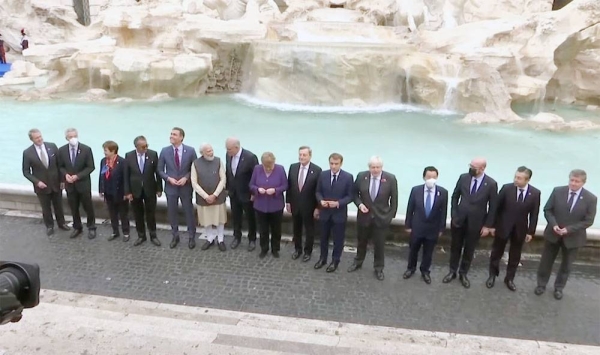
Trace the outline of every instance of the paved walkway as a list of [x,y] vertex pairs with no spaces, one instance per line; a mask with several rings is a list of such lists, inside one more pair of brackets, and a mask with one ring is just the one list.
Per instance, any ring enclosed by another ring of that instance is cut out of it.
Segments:
[[[351,264],[353,253],[344,253],[340,269],[334,275],[312,269],[314,259],[308,264],[291,260],[293,245],[282,245],[282,258],[258,260],[258,251],[250,253],[243,248],[223,253],[214,248],[208,251],[191,250],[183,243],[174,251],[165,246],[158,248],[148,243],[136,248],[121,241],[106,242],[110,229],[106,226],[100,226],[98,238],[91,241],[86,238],[70,240],[67,233],[58,233],[49,240],[39,219],[1,216],[0,221],[0,259],[31,261],[39,263],[42,269],[43,288],[49,289],[182,305],[208,307],[226,310],[333,321],[443,332],[592,345],[600,345],[600,269],[596,266],[576,265],[562,301],[555,301],[550,292],[540,297],[533,295],[536,261],[526,261],[516,278],[517,292],[512,294],[501,282],[491,291],[483,285],[487,276],[485,257],[476,258],[471,276],[472,288],[466,291],[457,281],[447,285],[441,283],[449,256],[438,252],[435,257],[436,264],[432,272],[433,284],[428,286],[417,277],[403,281],[406,249],[387,249],[385,282],[376,281],[369,266],[351,275],[344,270]],[[167,231],[161,231],[159,235],[165,245],[170,239]],[[303,341],[300,335],[295,341]]]

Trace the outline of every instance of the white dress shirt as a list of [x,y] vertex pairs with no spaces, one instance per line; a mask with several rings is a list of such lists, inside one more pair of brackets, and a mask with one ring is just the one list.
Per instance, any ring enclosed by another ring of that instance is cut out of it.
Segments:
[[431,204],[432,208],[435,201],[436,193],[436,188],[435,186],[430,189],[425,185],[424,184],[424,188],[423,195],[424,199],[423,201],[424,205],[423,205],[426,209],[426,204],[428,193],[429,195],[428,190],[431,190]]
[[[529,187],[528,183],[523,189],[523,195],[524,201],[526,197],[528,192]],[[517,186],[516,193],[516,198],[518,202],[518,199],[521,191],[519,190],[522,189]]]
[[471,182],[469,191],[471,191],[473,187],[473,183],[474,184],[476,180],[477,182],[477,191],[480,189],[482,182],[485,176],[485,173],[481,174],[481,176],[477,177],[473,177],[471,178]]
[[380,188],[380,185],[381,175],[379,176],[372,176],[371,174],[369,184],[369,196],[371,193],[371,187],[374,182],[375,185],[375,197],[377,196]]
[[36,149],[37,154],[41,161],[43,162],[45,157],[47,163],[49,164],[49,158],[47,152],[47,150],[44,143],[40,146],[34,145]]
[[575,196],[574,196],[572,204],[570,207],[570,211],[572,211],[578,200],[581,194],[582,190],[582,188],[577,189],[579,190],[574,191],[570,189],[567,197],[567,203],[571,196],[572,191],[573,192],[575,192]]
[[237,170],[241,156],[242,152],[242,149],[241,146],[237,154],[232,157],[231,164],[232,172],[235,177]]

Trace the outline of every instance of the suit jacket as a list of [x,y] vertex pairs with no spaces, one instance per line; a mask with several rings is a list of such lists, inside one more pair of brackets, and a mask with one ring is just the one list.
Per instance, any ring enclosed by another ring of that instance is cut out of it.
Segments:
[[411,229],[411,237],[414,236],[418,238],[422,237],[428,239],[433,240],[437,239],[440,233],[443,233],[446,227],[448,196],[448,191],[444,188],[440,186],[435,186],[432,197],[434,198],[431,210],[429,216],[426,215],[425,204],[425,185],[421,184],[412,188],[409,198],[406,215],[405,226],[407,229]]
[[541,191],[529,184],[523,203],[517,202],[518,196],[518,189],[513,182],[502,186],[498,196],[495,221],[496,237],[504,238],[508,238],[513,228],[516,228],[516,235],[521,238],[525,238],[526,235],[535,235],[539,214]]
[[326,221],[330,219],[338,223],[345,223],[347,220],[347,206],[353,199],[353,190],[354,188],[353,175],[343,170],[339,171],[336,184],[332,187],[331,182],[331,170],[326,170],[321,173],[317,184],[316,197],[319,204],[324,200],[329,201],[336,201],[340,204],[338,208],[321,208],[319,215],[319,220]]
[[[77,154],[74,163],[71,162],[70,151],[69,143],[59,148],[58,159],[59,169],[62,183],[64,181],[67,192],[76,191],[80,193],[86,193],[91,192],[91,180],[90,175],[95,169],[95,165],[92,150],[89,146],[79,143],[76,149]],[[72,175],[77,175],[78,179],[74,184],[67,183],[65,177],[67,174]]]
[[125,194],[132,194],[134,198],[141,198],[143,192],[147,196],[151,196],[163,191],[163,187],[161,178],[159,174],[158,165],[158,153],[153,150],[146,150],[145,157],[144,171],[141,173],[138,162],[137,151],[134,150],[125,154]]
[[[568,205],[569,193],[569,186],[563,186],[554,188],[544,208],[544,214],[548,223],[544,232],[545,239],[552,243],[556,243],[562,238],[565,245],[568,249],[582,247],[586,245],[587,236],[586,229],[593,225],[596,213],[597,205],[597,197],[587,190],[582,189],[577,201],[571,211]],[[562,237],[555,234],[553,230],[554,225],[567,229],[567,234]]]
[[117,201],[123,200],[125,193],[125,187],[126,165],[125,158],[118,156],[117,159],[108,179],[105,178],[106,164],[106,158],[103,158],[100,163],[99,185],[98,189],[99,193],[113,197]]
[[[54,143],[44,142],[44,146],[46,150],[48,158],[48,168],[46,168],[39,158],[35,145],[32,145],[23,151],[23,155],[22,170],[24,177],[33,183],[35,194],[48,194],[52,192],[59,192],[61,179],[60,176],[58,164],[58,148]],[[41,181],[47,185],[47,187],[41,190],[36,184]]]
[[249,185],[255,166],[259,164],[257,156],[250,151],[242,148],[235,176],[233,175],[232,164],[232,157],[226,154],[226,186],[230,198],[236,198],[243,202],[249,202],[251,197],[250,189]]
[[295,215],[300,214],[312,214],[318,206],[316,195],[317,184],[322,170],[319,166],[311,162],[308,167],[302,191],[300,191],[298,182],[301,163],[295,163],[290,165],[288,173],[288,189],[286,193],[286,203],[289,203],[291,208],[291,213]]
[[451,214],[452,224],[459,226],[468,220],[470,225],[470,229],[480,229],[484,226],[492,228],[494,224],[495,209],[497,198],[497,184],[495,180],[486,174],[481,181],[478,182],[479,186],[477,192],[472,195],[470,194],[472,178],[469,174],[465,173],[459,177],[451,198]]
[[[251,181],[249,185],[251,192],[254,196],[254,200],[253,205],[255,210],[263,213],[282,212],[285,206],[284,193],[288,187],[288,181],[284,167],[276,163],[273,170],[269,176],[267,177],[262,164],[255,166]],[[266,189],[275,188],[275,194],[271,195],[265,194],[261,194],[257,191],[260,187]]]
[[354,202],[357,207],[363,204],[370,210],[366,214],[359,210],[357,216],[357,222],[362,225],[368,225],[372,222],[378,227],[386,227],[390,225],[392,220],[395,216],[398,208],[398,189],[396,176],[383,170],[380,180],[379,189],[374,201],[370,197],[370,188],[371,176],[369,171],[363,171],[358,174],[354,186]]
[[[193,191],[190,178],[191,178],[191,171],[192,163],[197,159],[197,155],[193,147],[182,144],[181,146],[182,150],[179,170],[175,164],[175,158],[174,147],[171,145],[163,148],[158,159],[158,165],[157,167],[159,175],[165,182],[164,192],[168,195],[192,194]],[[187,180],[186,184],[182,186],[178,186],[172,185],[167,181],[169,177],[178,180],[185,177]]]

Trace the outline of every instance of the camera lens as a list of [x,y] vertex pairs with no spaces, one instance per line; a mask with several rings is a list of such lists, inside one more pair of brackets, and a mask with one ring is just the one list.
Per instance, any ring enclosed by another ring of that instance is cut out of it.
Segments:
[[5,289],[9,292],[15,295],[20,302],[26,296],[29,291],[29,284],[27,275],[21,270],[17,268],[13,267],[8,267],[0,270],[0,291]]

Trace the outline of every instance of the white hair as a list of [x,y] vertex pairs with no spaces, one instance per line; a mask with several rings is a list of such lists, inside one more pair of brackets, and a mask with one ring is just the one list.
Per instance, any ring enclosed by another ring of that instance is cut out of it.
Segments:
[[69,134],[70,133],[75,133],[76,136],[78,136],[78,132],[77,129],[73,128],[67,128],[65,131],[65,136],[66,138]]
[[382,159],[378,156],[373,156],[369,159],[368,166],[370,167],[374,165],[379,165],[382,167],[383,167],[383,163]]
[[203,143],[201,144],[199,149],[200,153],[204,152],[205,150],[206,149],[210,147],[212,148],[212,145],[208,143]]
[[240,147],[241,144],[239,139],[238,139],[234,137],[230,137],[226,139],[226,145],[232,145],[236,147]]

